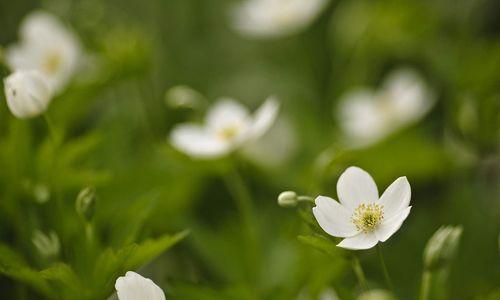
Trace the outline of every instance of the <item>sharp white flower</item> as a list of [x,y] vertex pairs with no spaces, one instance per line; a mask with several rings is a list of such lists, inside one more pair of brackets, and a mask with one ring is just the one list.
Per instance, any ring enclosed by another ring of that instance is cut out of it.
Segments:
[[313,21],[326,5],[329,0],[248,0],[235,7],[232,13],[233,27],[242,34],[250,37],[265,38],[277,37],[294,34],[308,26]]
[[170,139],[173,146],[180,151],[197,158],[214,158],[223,156],[240,147],[247,143],[257,139],[267,132],[276,119],[279,108],[279,102],[273,97],[269,97],[252,116],[246,108],[234,100],[230,99],[221,99],[208,111],[204,125],[189,123],[176,126],[171,132]]
[[8,65],[12,70],[37,70],[44,76],[53,92],[56,93],[62,90],[76,70],[81,54],[80,44],[74,34],[52,15],[46,12],[40,11],[35,11],[26,16],[21,25],[20,32],[20,39],[19,43],[11,46],[7,49],[5,57]]
[[10,75],[4,79],[4,87],[7,103],[7,104],[13,115],[19,118],[27,118],[36,116],[44,112],[47,108],[52,98],[49,86],[39,71],[17,71]]
[[400,69],[390,74],[385,80],[381,89],[375,91],[367,88],[359,88],[349,92],[342,96],[340,100],[339,119],[341,128],[347,136],[351,145],[356,146],[366,146],[378,141],[401,128],[420,119],[428,112],[435,102],[433,94],[427,86],[424,81],[415,71],[408,69]]
[[119,300],[165,300],[165,295],[162,289],[159,287],[151,280],[129,270],[123,277],[119,277],[116,281],[115,286]]
[[400,227],[409,214],[411,209],[409,205],[411,196],[411,187],[406,177],[401,177],[395,180],[385,191],[379,199],[377,187],[372,177],[365,171],[357,167],[348,167],[340,177],[337,183],[337,192],[340,203],[328,197],[318,196],[315,200],[316,205],[313,209],[313,213],[321,228],[327,233],[332,236],[344,238],[337,246],[348,249],[356,250],[373,248],[378,242],[386,242]]

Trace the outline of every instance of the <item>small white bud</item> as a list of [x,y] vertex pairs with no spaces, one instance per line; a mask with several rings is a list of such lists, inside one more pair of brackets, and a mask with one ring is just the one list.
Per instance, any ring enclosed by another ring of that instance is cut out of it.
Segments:
[[439,228],[429,240],[424,251],[424,264],[427,270],[432,270],[446,267],[454,257],[456,253],[462,232],[462,226],[445,226],[440,228]]
[[278,204],[283,207],[292,207],[296,206],[298,202],[297,195],[294,191],[283,191],[278,197]]
[[94,214],[96,197],[95,193],[95,189],[91,187],[87,187],[80,191],[77,197],[75,204],[76,211],[85,221],[89,222],[92,218]]
[[32,70],[28,71],[17,71],[8,76],[4,81],[4,86],[7,104],[13,115],[19,118],[27,118],[34,117],[42,113],[47,109],[52,97],[50,89],[47,83],[40,72]]
[[379,289],[375,289],[363,293],[356,299],[359,300],[394,300],[396,299],[390,292],[383,290]]
[[55,257],[59,254],[60,248],[60,244],[59,239],[57,235],[54,231],[50,231],[48,235],[39,230],[35,230],[32,237],[32,241],[35,246],[42,256],[49,258],[51,257]]
[[180,86],[175,86],[166,91],[165,96],[165,103],[169,106],[173,108],[189,108],[191,109],[201,107],[204,101],[204,97],[200,93],[193,89],[187,86],[179,85]]

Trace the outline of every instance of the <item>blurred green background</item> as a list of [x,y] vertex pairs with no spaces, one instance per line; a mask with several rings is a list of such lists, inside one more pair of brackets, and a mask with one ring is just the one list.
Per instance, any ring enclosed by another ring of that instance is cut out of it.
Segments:
[[[0,105],[0,235],[4,264],[0,284],[1,299],[39,299],[46,296],[33,273],[11,274],[4,262],[20,259],[33,270],[41,270],[63,261],[72,267],[79,278],[67,277],[58,283],[76,293],[73,299],[89,299],[74,291],[100,289],[91,277],[104,267],[95,258],[107,248],[119,249],[127,244],[189,229],[189,235],[171,250],[142,267],[140,272],[162,286],[169,299],[314,299],[328,287],[334,288],[341,299],[352,299],[356,280],[342,253],[337,260],[299,242],[296,236],[312,232],[294,209],[281,208],[275,203],[279,192],[290,189],[312,196],[323,194],[336,198],[335,185],[341,171],[353,164],[370,171],[382,191],[397,177],[407,175],[412,186],[412,212],[400,231],[383,245],[386,259],[400,299],[414,299],[420,284],[423,247],[430,236],[442,224],[464,225],[463,238],[450,277],[450,299],[497,299],[500,280],[499,234],[500,230],[499,156],[500,126],[500,2],[492,0],[460,1],[364,1],[332,0],[309,27],[296,34],[269,40],[249,39],[231,29],[228,8],[239,2],[218,0],[16,1],[0,0],[0,45],[6,46],[16,41],[22,17],[38,7],[53,13],[75,30],[92,62],[74,78],[70,87],[53,101],[48,111],[63,138],[57,142],[49,137],[43,119],[15,120],[4,103]],[[236,98],[254,110],[269,94],[276,94],[282,103],[279,120],[256,153],[212,161],[196,161],[176,152],[166,139],[173,125],[201,116],[203,111],[169,107],[165,102],[165,91],[177,85],[186,85],[205,95],[209,103],[224,95]],[[335,113],[340,95],[359,84],[376,88],[390,71],[402,65],[419,71],[438,96],[435,106],[420,122],[409,125],[370,147],[349,150],[339,143],[340,129]],[[258,238],[258,250],[246,248],[240,219],[227,182],[235,168],[248,186],[255,209],[254,225]],[[85,229],[73,208],[76,195],[85,186],[95,186],[98,197],[93,223],[95,243],[85,256],[83,237]],[[58,257],[45,258],[31,242],[34,230],[56,231],[62,244]],[[383,288],[383,279],[373,250],[359,252],[370,286]],[[10,73],[6,67],[1,67],[2,78]],[[106,278],[114,282],[119,273]]]

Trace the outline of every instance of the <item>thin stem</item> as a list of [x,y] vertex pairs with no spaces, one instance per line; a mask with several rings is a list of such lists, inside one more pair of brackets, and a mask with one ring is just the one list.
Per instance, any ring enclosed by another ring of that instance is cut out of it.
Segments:
[[242,226],[246,236],[249,258],[249,275],[253,276],[257,275],[259,258],[259,250],[257,234],[257,226],[255,222],[253,205],[250,193],[243,179],[234,167],[233,171],[228,173],[224,178],[227,186],[234,200],[242,219]]
[[54,146],[57,146],[55,145],[58,141],[58,137],[56,128],[52,120],[46,111],[43,115],[44,120],[47,126],[48,131],[51,138],[54,143]]
[[353,270],[363,291],[367,291],[368,289],[368,287],[365,275],[360,262],[357,256],[355,254],[352,259],[352,264]]
[[426,271],[423,272],[422,277],[421,287],[420,291],[419,300],[426,300],[430,299],[431,288],[432,278],[432,272],[426,270]]
[[308,196],[304,196],[302,195],[297,197],[297,201],[302,202],[310,202],[314,204],[314,198]]
[[384,258],[382,252],[380,244],[377,244],[376,248],[382,270],[386,283],[388,287],[391,291],[394,291],[394,286],[393,286],[391,278],[390,278],[388,270],[386,266]]

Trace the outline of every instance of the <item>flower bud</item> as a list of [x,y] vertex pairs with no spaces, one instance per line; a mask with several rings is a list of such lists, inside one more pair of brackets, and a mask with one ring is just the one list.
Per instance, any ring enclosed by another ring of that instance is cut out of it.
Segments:
[[396,299],[390,292],[383,290],[379,289],[375,289],[363,293],[356,299],[359,300],[394,300]]
[[96,197],[95,194],[95,189],[91,187],[87,187],[80,191],[77,197],[76,202],[76,210],[79,215],[87,222],[91,220],[94,214]]
[[433,270],[446,267],[454,257],[456,253],[462,232],[462,226],[444,226],[439,228],[429,240],[424,251],[424,265],[427,270]]
[[283,191],[278,197],[278,204],[283,207],[294,207],[296,206],[298,202],[298,198],[297,194],[293,191]]
[[57,235],[54,231],[50,231],[48,235],[39,230],[35,230],[32,237],[32,241],[35,246],[41,255],[47,258],[55,257],[59,254],[60,248],[60,244],[59,239]]
[[17,71],[7,77],[4,81],[4,86],[7,104],[13,115],[19,118],[27,118],[34,117],[42,113],[47,109],[52,97],[49,86],[43,77],[40,72],[32,70],[28,71]]
[[179,85],[180,86],[175,86],[166,91],[165,96],[165,102],[169,107],[176,108],[189,108],[191,109],[200,107],[204,101],[204,97],[198,92],[191,88],[187,86]]

